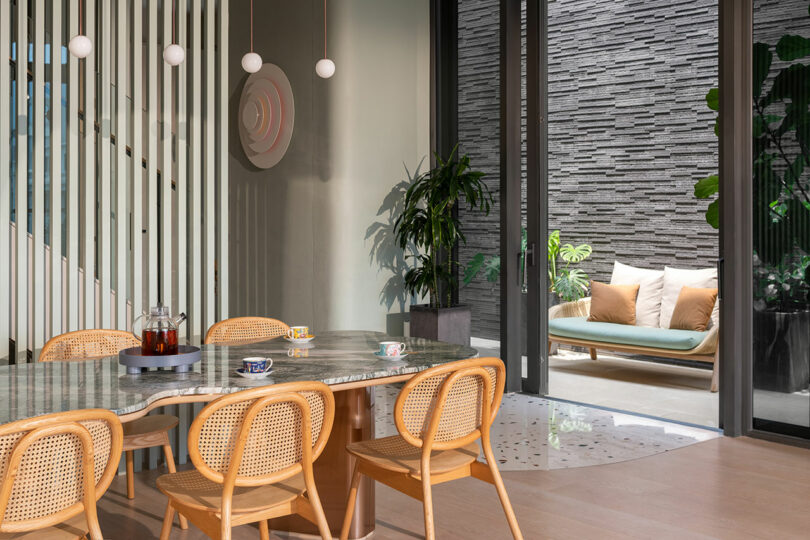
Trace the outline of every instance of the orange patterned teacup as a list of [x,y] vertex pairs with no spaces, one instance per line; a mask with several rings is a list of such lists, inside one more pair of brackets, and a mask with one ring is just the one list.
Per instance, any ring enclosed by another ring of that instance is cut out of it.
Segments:
[[291,326],[288,332],[287,337],[291,339],[305,339],[309,337],[309,328],[306,326]]

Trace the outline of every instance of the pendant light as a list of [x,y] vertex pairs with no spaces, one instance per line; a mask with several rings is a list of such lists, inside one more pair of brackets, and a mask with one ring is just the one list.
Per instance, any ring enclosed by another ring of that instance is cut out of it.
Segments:
[[163,53],[164,62],[172,66],[177,66],[184,62],[185,56],[184,48],[176,43],[175,29],[176,29],[175,15],[176,5],[176,0],[172,0],[172,43],[166,47]]
[[93,47],[92,42],[87,36],[82,34],[82,23],[83,19],[82,0],[79,0],[79,34],[75,36],[69,41],[68,48],[71,54],[79,58],[86,58],[92,51]]
[[256,73],[261,69],[263,62],[261,56],[254,52],[253,45],[253,0],[251,0],[250,5],[250,51],[243,56],[241,61],[241,65],[244,70],[249,73]]
[[332,60],[328,58],[327,51],[327,39],[326,0],[324,0],[324,57],[317,62],[315,68],[317,75],[325,79],[331,78],[334,74],[336,69],[335,63]]

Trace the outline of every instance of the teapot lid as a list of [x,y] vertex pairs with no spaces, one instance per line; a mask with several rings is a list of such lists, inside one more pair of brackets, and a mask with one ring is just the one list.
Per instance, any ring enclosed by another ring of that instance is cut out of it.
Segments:
[[150,312],[151,316],[169,316],[169,307],[163,305],[160,303],[156,306],[151,307]]

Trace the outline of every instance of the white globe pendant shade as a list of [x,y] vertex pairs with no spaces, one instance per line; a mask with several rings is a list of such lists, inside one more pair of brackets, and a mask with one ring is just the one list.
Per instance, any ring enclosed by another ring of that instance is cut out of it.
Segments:
[[333,76],[336,70],[335,64],[332,60],[327,58],[323,58],[317,62],[315,68],[317,75],[325,79],[327,79]]
[[243,56],[241,61],[241,65],[244,70],[249,73],[255,73],[259,71],[262,67],[263,63],[262,59],[260,55],[254,52],[249,52]]
[[166,47],[163,53],[164,61],[168,64],[172,66],[177,66],[184,62],[185,57],[185,53],[184,48],[177,44],[171,44]]
[[85,58],[92,52],[93,48],[92,41],[87,36],[79,34],[73,37],[69,42],[68,49],[76,57],[81,58]]

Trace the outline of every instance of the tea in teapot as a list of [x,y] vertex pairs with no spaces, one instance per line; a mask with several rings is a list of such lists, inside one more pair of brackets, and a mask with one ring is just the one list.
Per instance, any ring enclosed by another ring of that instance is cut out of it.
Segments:
[[[141,341],[141,354],[145,356],[168,355],[178,355],[178,326],[187,318],[184,312],[174,317],[169,316],[169,307],[160,304],[151,308],[149,315],[145,313],[136,318],[132,325],[132,334]],[[136,321],[145,317],[141,339],[136,335],[134,330]]]

